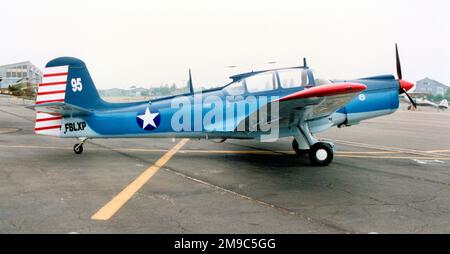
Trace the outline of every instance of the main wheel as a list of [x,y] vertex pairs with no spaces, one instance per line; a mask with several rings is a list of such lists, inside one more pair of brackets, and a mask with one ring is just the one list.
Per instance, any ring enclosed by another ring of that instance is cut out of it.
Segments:
[[311,163],[316,166],[326,166],[330,164],[333,159],[334,155],[334,152],[332,147],[329,143],[319,142],[311,146],[309,156]]
[[299,149],[299,145],[296,139],[294,139],[292,145],[293,149],[297,155],[304,156],[302,155],[307,155],[310,151],[310,149]]
[[75,144],[73,148],[74,152],[77,154],[82,154],[83,150],[83,145],[79,144]]

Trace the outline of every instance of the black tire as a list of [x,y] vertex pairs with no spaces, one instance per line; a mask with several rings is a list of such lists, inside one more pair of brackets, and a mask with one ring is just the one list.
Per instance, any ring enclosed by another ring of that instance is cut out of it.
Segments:
[[82,154],[83,152],[83,145],[77,144],[75,144],[73,148],[73,149],[76,155],[77,154]]
[[312,146],[311,147],[309,155],[310,160],[313,165],[318,166],[328,166],[332,161],[334,156],[334,152],[332,147],[330,144],[322,142],[318,142]]
[[299,149],[299,147],[298,143],[296,139],[294,139],[292,145],[292,147],[296,154],[302,156],[307,155],[310,151],[310,149]]

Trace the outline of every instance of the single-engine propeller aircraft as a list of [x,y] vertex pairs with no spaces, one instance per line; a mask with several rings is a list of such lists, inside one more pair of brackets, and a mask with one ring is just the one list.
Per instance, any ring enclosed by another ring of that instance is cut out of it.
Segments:
[[[438,110],[447,110],[449,106],[449,102],[445,99],[441,100],[439,104],[438,104],[427,99],[426,97],[427,96],[422,93],[411,93],[410,95],[413,99],[415,103],[417,106],[434,108]],[[410,103],[409,99],[401,94],[401,100],[407,103]],[[411,103],[408,107],[408,110],[414,110],[416,109]]]
[[398,80],[392,74],[351,80],[331,80],[316,78],[304,59],[304,66],[250,72],[232,76],[230,83],[222,87],[194,93],[192,79],[189,72],[189,82],[190,92],[181,96],[175,96],[147,101],[127,103],[109,103],[100,98],[84,62],[76,58],[64,57],[55,59],[47,63],[44,71],[43,82],[39,84],[36,104],[31,107],[37,111],[35,133],[65,138],[78,138],[81,142],[74,145],[74,152],[81,155],[86,139],[107,138],[129,138],[133,137],[176,138],[235,139],[262,139],[276,126],[276,137],[293,137],[293,150],[299,155],[308,155],[312,165],[324,166],[330,163],[334,156],[334,144],[316,139],[314,135],[334,126],[340,127],[355,125],[364,120],[393,113],[399,108],[399,94],[406,94],[413,105],[416,103],[406,93],[414,86],[410,82],[403,80],[397,45],[396,56]]

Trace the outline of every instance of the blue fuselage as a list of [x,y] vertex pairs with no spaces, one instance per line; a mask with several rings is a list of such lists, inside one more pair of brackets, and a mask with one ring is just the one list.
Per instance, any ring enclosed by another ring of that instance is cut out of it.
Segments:
[[[113,137],[179,137],[202,138],[257,138],[261,132],[236,131],[237,124],[258,109],[262,103],[266,103],[299,91],[306,87],[284,88],[278,87],[272,90],[256,93],[252,93],[246,90],[239,96],[234,96],[226,89],[229,85],[222,88],[194,94],[189,94],[179,97],[173,97],[135,103],[111,104],[104,102],[104,109],[98,109],[90,115],[64,117],[62,125],[62,137],[78,137],[83,136],[91,138],[100,137],[104,138]],[[310,124],[312,133],[320,132],[332,126],[353,125],[367,119],[393,113],[399,107],[399,82],[392,76],[382,76],[348,81],[361,83],[367,86],[366,90],[332,115],[326,119],[311,119]],[[175,114],[182,114],[190,120],[183,130],[174,130],[172,122]],[[153,118],[159,122],[155,123],[156,128],[143,128],[143,119],[147,109],[150,113],[157,114],[159,118]],[[217,117],[209,124],[203,124],[203,119],[217,106],[222,107],[221,113],[223,117]],[[280,137],[293,136],[294,134],[289,128],[280,126]],[[251,104],[244,100],[249,96],[256,98]],[[181,102],[190,103],[189,107],[180,108]],[[242,107],[246,110],[235,110]],[[263,97],[267,100],[258,100]],[[77,130],[76,126],[80,126]]]

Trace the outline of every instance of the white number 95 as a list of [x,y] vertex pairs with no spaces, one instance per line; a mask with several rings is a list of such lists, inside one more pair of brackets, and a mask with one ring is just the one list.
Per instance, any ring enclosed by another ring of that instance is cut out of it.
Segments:
[[73,92],[75,92],[80,91],[81,93],[83,86],[82,88],[82,83],[81,78],[72,78],[71,80],[71,84]]

